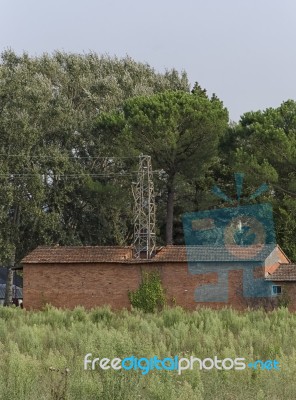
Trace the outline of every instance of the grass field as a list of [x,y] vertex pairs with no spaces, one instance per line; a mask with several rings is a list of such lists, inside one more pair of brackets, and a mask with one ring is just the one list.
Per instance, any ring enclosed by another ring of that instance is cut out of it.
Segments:
[[[165,310],[155,314],[144,314],[138,311],[111,312],[108,308],[96,309],[86,312],[81,307],[69,312],[48,307],[39,312],[31,312],[19,309],[1,307],[0,312],[0,400],[39,400],[52,399],[56,400],[133,399],[175,399],[184,400],[261,399],[275,400],[296,398],[296,315],[290,313],[284,308],[268,313],[261,311],[252,311],[241,313],[228,309],[218,311],[203,309],[193,312],[187,312],[178,307]],[[160,371],[154,370],[144,375],[138,370],[84,370],[83,360],[86,353],[92,353],[93,357],[122,358],[133,355],[139,357],[189,357],[193,355],[202,359],[217,355],[219,359],[242,357],[248,361],[274,359],[280,362],[280,371],[254,370],[247,368],[241,371],[231,370],[201,370],[197,367],[192,370],[183,371],[179,376],[178,371]]]

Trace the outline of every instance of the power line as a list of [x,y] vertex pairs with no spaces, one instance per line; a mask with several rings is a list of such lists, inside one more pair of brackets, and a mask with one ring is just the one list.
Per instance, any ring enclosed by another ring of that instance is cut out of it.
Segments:
[[58,174],[51,174],[53,175],[47,174],[12,174],[14,173],[6,174],[0,174],[0,177],[35,177],[37,176],[50,178],[59,177],[57,178],[68,177],[102,177],[123,176],[132,176],[138,172],[130,172],[128,173],[124,173],[104,174],[66,174],[62,175]]
[[[138,156],[128,156],[124,157],[114,156],[78,156],[72,155],[62,154],[59,156],[65,156],[68,158],[74,158],[78,160],[81,159],[108,159],[112,160],[117,159],[138,159]],[[39,158],[52,159],[56,159],[59,157],[47,155],[35,155],[15,154],[0,154],[0,157],[8,157],[6,158],[14,157],[18,157]]]
[[[62,175],[58,174],[52,174],[52,175],[44,173],[45,174],[39,174],[41,173],[35,174],[23,174],[14,173],[0,174],[0,177],[34,177],[39,176],[51,178],[58,177],[58,178],[67,177],[102,177],[123,176],[132,176],[139,173],[137,172],[139,171],[132,171],[128,172],[110,173],[105,173],[87,174],[89,173],[81,174],[66,174]],[[155,171],[151,172],[154,174],[158,174],[162,171]]]

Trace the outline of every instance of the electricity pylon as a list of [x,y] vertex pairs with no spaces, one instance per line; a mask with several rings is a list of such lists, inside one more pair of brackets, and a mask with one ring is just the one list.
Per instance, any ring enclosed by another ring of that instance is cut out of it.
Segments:
[[137,180],[133,188],[133,194],[135,202],[134,215],[134,238],[135,258],[144,258],[148,259],[152,257],[155,251],[156,245],[155,222],[155,202],[152,167],[151,162],[151,157],[146,155],[139,155],[139,166]]

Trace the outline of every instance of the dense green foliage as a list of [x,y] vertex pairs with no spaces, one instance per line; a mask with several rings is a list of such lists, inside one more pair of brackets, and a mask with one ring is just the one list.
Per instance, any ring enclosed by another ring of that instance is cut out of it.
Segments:
[[191,93],[179,91],[169,91],[151,96],[132,98],[126,101],[123,106],[123,114],[126,122],[125,131],[122,137],[123,142],[129,147],[145,153],[151,155],[154,167],[162,171],[164,175],[166,199],[166,244],[173,244],[174,197],[181,191],[178,182],[186,183],[203,177],[212,164],[214,159],[217,154],[219,139],[227,129],[228,117],[227,109],[223,107],[223,103],[213,96],[210,100],[204,91],[195,90]]
[[185,72],[181,76],[174,70],[159,75],[148,65],[137,63],[128,57],[123,59],[100,57],[95,54],[78,55],[59,52],[34,58],[24,54],[18,57],[13,51],[7,51],[2,54],[0,65],[0,180],[1,187],[0,228],[0,258],[3,263],[15,258],[17,262],[30,250],[40,244],[122,244],[130,241],[132,233],[132,213],[131,178],[129,166],[122,161],[105,156],[123,156],[118,145],[110,134],[110,128],[103,123],[104,129],[93,129],[94,122],[99,115],[118,108],[130,96],[147,95],[167,90],[189,91],[189,86]]
[[155,272],[144,272],[142,277],[142,281],[139,287],[136,291],[129,291],[128,296],[132,306],[139,309],[143,310],[145,312],[153,312],[158,309],[159,310],[163,308],[165,304],[165,295],[161,280],[159,273]]
[[0,150],[0,260],[2,264],[17,262],[32,249],[41,244],[59,244],[118,245],[131,244],[133,235],[133,200],[131,186],[136,179],[138,155],[144,152],[152,157],[157,209],[157,244],[184,243],[181,220],[182,213],[227,206],[211,194],[212,185],[217,184],[231,197],[235,195],[233,172],[245,172],[245,193],[250,193],[265,181],[270,185],[270,190],[258,200],[273,203],[278,241],[291,259],[296,259],[296,181],[295,177],[296,143],[296,101],[285,101],[280,107],[244,114],[239,123],[228,126],[228,113],[221,100],[214,95],[208,96],[206,90],[195,84],[191,92],[186,74],[173,70],[158,74],[147,64],[138,63],[128,57],[121,59],[93,54],[78,55],[59,52],[34,58],[25,54],[18,56],[12,51],[4,51],[0,61]]
[[[179,308],[167,309],[157,314],[146,314],[138,311],[113,313],[108,309],[95,309],[86,313],[81,307],[71,312],[48,308],[41,312],[32,312],[11,308],[0,308],[0,361],[1,369],[0,386],[1,400],[63,400],[128,399],[171,400],[222,400],[226,399],[241,400],[294,400],[296,389],[295,377],[296,369],[296,315],[282,309],[268,313],[261,311],[238,313],[228,309],[218,311],[203,309],[193,312],[186,312]],[[149,358],[155,356],[163,358],[177,355],[187,357],[212,358],[216,355],[221,358],[244,357],[247,361],[274,359],[280,362],[280,371],[253,371],[249,368],[239,371],[199,370],[185,371],[180,375],[175,371],[151,371],[146,375],[142,375],[141,371],[83,370],[84,355],[91,352],[93,357],[122,358],[132,355]],[[71,371],[65,375],[66,367]]]
[[292,259],[296,258],[295,236],[296,232],[296,138],[296,101],[289,100],[285,102],[278,108],[270,108],[263,111],[249,112],[242,116],[241,121],[231,129],[226,137],[223,147],[225,158],[225,164],[229,165],[232,171],[241,171],[245,173],[247,190],[254,190],[263,182],[268,182],[270,190],[264,198],[260,197],[260,202],[264,200],[273,204],[277,235],[277,241]]

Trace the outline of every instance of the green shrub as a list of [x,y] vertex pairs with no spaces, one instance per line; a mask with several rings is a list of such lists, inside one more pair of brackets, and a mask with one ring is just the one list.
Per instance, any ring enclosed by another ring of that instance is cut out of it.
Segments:
[[162,286],[161,279],[159,273],[155,272],[146,273],[146,272],[142,274],[142,281],[138,289],[134,292],[130,291],[128,292],[128,296],[131,303],[133,307],[141,309],[145,312],[153,312],[157,309],[159,310],[163,308],[165,304],[165,297],[164,290]]

